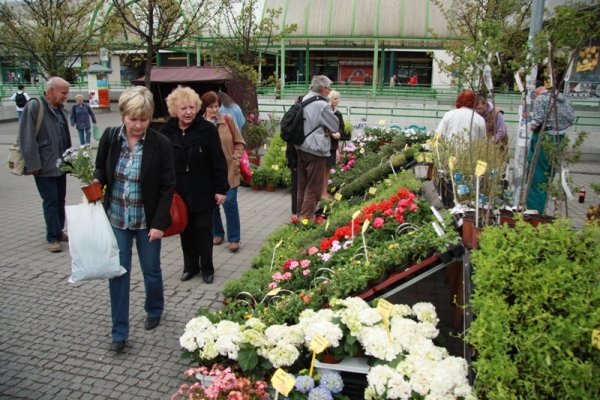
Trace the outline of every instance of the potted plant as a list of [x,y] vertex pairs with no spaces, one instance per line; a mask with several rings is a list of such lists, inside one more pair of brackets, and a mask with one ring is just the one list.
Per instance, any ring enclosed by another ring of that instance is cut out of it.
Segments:
[[266,180],[266,172],[265,168],[260,168],[253,172],[251,184],[253,190],[259,190],[262,188],[261,187],[265,186]]
[[267,168],[263,168],[265,172],[265,186],[267,191],[270,192],[274,192],[280,181],[280,175],[279,171],[269,167]]
[[255,117],[253,113],[250,113],[247,119],[247,127],[245,140],[246,142],[246,147],[249,154],[254,153],[264,142],[267,139],[269,132],[263,121],[262,121],[260,117]]
[[75,177],[80,180],[83,185],[82,190],[90,203],[100,200],[103,197],[102,188],[99,183],[92,184],[94,177],[93,173],[95,168],[92,150],[90,145],[85,145],[81,146],[74,146],[66,150],[63,154],[62,158],[57,161],[59,168],[62,172],[70,173]]

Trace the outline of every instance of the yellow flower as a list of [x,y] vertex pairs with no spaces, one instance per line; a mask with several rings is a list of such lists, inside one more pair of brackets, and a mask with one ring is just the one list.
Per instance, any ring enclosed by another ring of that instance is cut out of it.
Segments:
[[369,267],[370,265],[370,261],[366,261],[365,264],[366,267]]
[[391,250],[395,247],[394,244],[390,244],[388,247],[389,250]]
[[303,225],[307,225],[309,221],[306,217],[304,220],[303,218],[301,222]]

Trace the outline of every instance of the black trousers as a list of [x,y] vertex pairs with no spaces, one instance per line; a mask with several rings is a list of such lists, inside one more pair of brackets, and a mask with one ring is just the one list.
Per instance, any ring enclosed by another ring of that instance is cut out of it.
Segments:
[[196,273],[201,272],[203,276],[214,275],[213,254],[213,248],[212,221],[213,209],[197,212],[189,212],[188,224],[184,232],[180,234],[181,243],[184,259],[184,272]]

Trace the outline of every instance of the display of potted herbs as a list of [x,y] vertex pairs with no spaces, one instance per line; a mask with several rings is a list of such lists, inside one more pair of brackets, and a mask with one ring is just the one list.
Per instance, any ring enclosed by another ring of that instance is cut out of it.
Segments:
[[71,175],[80,180],[83,185],[82,190],[90,203],[100,200],[103,196],[102,189],[100,183],[93,184],[94,177],[93,173],[95,168],[94,160],[91,145],[85,145],[81,146],[74,146],[66,150],[63,154],[62,158],[57,160],[57,165],[62,172],[70,173]]
[[260,190],[264,185],[265,187],[267,174],[265,169],[263,168],[258,168],[260,169],[256,169],[253,173],[252,178],[250,185],[251,185],[253,190]]

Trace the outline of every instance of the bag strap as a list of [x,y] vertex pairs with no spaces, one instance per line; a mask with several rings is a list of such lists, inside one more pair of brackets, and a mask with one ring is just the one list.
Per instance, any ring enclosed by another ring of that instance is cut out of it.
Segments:
[[235,142],[234,135],[229,122],[229,119],[227,118],[228,114],[223,114],[223,116],[226,122],[232,137],[232,144],[233,150],[235,153]]
[[44,112],[43,108],[44,108],[43,104],[42,103],[38,98],[33,98],[38,101],[39,105],[38,117],[36,123],[35,130],[34,132],[36,138],[40,130]]

